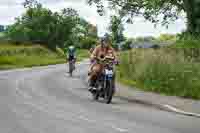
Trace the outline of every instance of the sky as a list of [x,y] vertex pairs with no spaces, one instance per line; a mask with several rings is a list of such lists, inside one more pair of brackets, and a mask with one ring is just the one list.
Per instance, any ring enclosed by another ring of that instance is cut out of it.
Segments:
[[[71,7],[77,10],[80,16],[98,27],[98,33],[100,36],[107,32],[108,26],[110,21],[110,17],[111,13],[107,10],[104,16],[99,16],[97,12],[96,11],[96,7],[87,5],[86,1],[84,0],[39,0],[39,2],[43,4],[46,7],[52,10],[53,11],[59,11],[64,8]],[[133,24],[125,24],[125,30],[124,34],[128,37],[149,36],[158,36],[163,33],[167,33],[174,34],[178,33],[184,30],[186,26],[185,25],[185,21],[184,19],[180,19],[170,24],[168,29],[164,28],[166,27],[159,26],[156,28],[154,28],[154,25],[149,22],[145,21],[143,18],[138,17],[133,19],[135,20]],[[21,4],[24,0],[0,0],[0,24],[2,24],[6,25],[11,24],[15,22],[15,18],[21,15],[25,10]]]

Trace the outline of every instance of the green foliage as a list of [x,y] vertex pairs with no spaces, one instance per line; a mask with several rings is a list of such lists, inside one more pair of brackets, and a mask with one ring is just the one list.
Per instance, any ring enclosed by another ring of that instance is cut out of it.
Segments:
[[6,40],[5,39],[5,33],[4,32],[0,32],[0,41]]
[[16,46],[17,45],[7,44],[1,44],[0,47],[0,69],[19,68],[24,67],[39,66],[51,64],[63,63],[65,62],[65,58],[62,57],[59,53],[55,52],[52,51],[46,48],[39,45],[29,46],[27,46],[27,44]]
[[80,44],[80,48],[85,49],[90,49],[92,46],[97,44],[97,40],[96,39],[91,37],[86,37],[88,38],[84,38],[82,39]]
[[149,49],[138,49],[127,52],[121,54],[121,64],[118,69],[119,79],[125,83],[142,89],[146,91],[151,91],[169,95],[173,95],[178,96],[190,98],[200,99],[200,85],[199,81],[200,77],[200,65],[199,60],[195,59],[199,56],[195,56],[194,52],[198,50],[200,54],[200,49],[177,49],[170,48],[166,49],[161,49],[157,50]]
[[191,34],[187,32],[183,32],[183,33],[176,35],[176,41],[173,43],[174,44],[168,47],[177,48],[200,48],[200,36],[196,36]]
[[131,39],[127,39],[123,45],[122,46],[122,50],[127,50],[131,49],[131,45],[133,44],[133,40]]
[[78,57],[78,61],[81,61],[82,60],[90,57],[90,54],[88,50],[83,49],[79,49],[77,52]]
[[172,45],[168,47],[175,48],[200,48],[200,40],[179,40],[177,41]]
[[57,52],[58,56],[65,58],[66,58],[66,56],[64,50],[60,49],[62,48],[57,47],[56,50],[56,54]]
[[[178,19],[183,13],[183,11],[186,15],[187,23],[187,31],[192,34],[200,34],[200,22],[199,15],[200,11],[199,4],[200,4],[199,0],[125,0],[127,1],[121,0],[107,0],[111,8],[109,9],[113,9],[118,11],[124,16],[128,17],[133,18],[136,16],[141,16],[145,18],[147,20],[155,24],[162,23],[160,24],[168,26],[169,22],[174,22],[174,20]],[[102,5],[107,2],[103,0],[88,0],[89,5],[94,3],[98,5]],[[105,8],[101,8],[102,10]]]
[[[42,46],[38,45],[33,45],[27,46],[27,44],[20,45],[4,44],[0,44],[0,69],[1,69],[22,68],[23,67],[42,66],[52,64],[66,63],[66,58],[61,48],[56,48],[56,51],[52,51]],[[88,58],[89,54],[90,53],[86,50],[79,50],[77,51],[78,61],[80,61],[85,58]]]
[[64,63],[65,61],[64,59],[50,56],[40,58],[42,57],[40,56],[35,55],[29,56],[25,56],[20,55],[16,56],[6,56],[0,57],[0,69],[4,69],[19,68],[25,67],[40,66],[44,66],[46,65]]
[[5,44],[5,45],[0,46],[0,56],[8,56],[19,55],[30,56],[38,54],[36,55],[41,56],[45,56],[52,55],[54,53],[56,56],[57,54],[48,49],[43,47],[39,45],[31,46],[26,46],[20,45],[22,46],[17,46],[9,45]]
[[27,9],[25,13],[20,17],[16,19],[16,23],[12,25],[8,28],[7,35],[11,40],[11,41],[16,43],[17,44],[25,42],[39,43],[44,45],[54,50],[58,47],[62,48],[63,49],[68,46],[70,45],[74,45],[78,46],[80,42],[80,38],[81,38],[83,33],[86,36],[90,36],[97,37],[97,30],[90,30],[92,29],[96,29],[96,27],[90,24],[83,19],[79,17],[79,16],[75,10],[70,8],[64,9],[59,12],[52,12],[52,11],[48,9],[43,7],[38,1],[34,0],[26,0],[24,3],[24,7]]
[[163,42],[166,41],[176,41],[176,35],[168,34],[161,34],[158,38],[158,40]]
[[124,37],[123,34],[124,28],[122,22],[122,18],[117,16],[111,16],[111,20],[109,28],[110,31],[112,36],[112,40],[114,44],[120,43],[120,42],[124,41]]

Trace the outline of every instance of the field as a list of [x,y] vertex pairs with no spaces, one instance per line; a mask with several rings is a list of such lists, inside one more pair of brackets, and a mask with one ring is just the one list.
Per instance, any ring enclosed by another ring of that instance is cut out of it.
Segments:
[[199,64],[200,59],[199,57],[200,49],[192,49],[186,48],[188,49],[180,48],[181,49],[173,48],[163,48],[158,50],[150,49],[133,49],[133,50],[121,53],[121,64],[118,69],[118,80],[123,83],[143,90],[148,91],[159,93],[166,95],[171,95],[189,98],[200,99],[200,62]]

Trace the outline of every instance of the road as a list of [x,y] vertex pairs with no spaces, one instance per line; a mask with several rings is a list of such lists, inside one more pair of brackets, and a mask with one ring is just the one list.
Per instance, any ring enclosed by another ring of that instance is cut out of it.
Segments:
[[97,102],[93,101],[90,95],[87,91],[85,80],[88,67],[87,61],[78,65],[78,68],[73,78],[69,77],[66,72],[66,65],[59,65],[29,69],[6,71],[0,72],[0,129],[1,133],[162,133],[200,133],[200,119],[176,114],[159,110],[151,107],[148,107],[116,98],[113,99],[113,103],[109,105],[106,104],[101,101]]

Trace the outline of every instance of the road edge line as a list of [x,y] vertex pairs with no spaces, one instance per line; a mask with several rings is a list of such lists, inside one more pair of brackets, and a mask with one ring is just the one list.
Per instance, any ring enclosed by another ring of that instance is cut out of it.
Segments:
[[192,116],[195,117],[200,118],[200,114],[191,112],[187,112],[180,109],[174,107],[170,105],[163,105],[163,107],[164,107],[170,111],[180,114],[188,116]]

